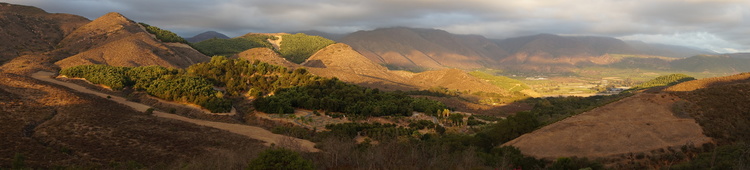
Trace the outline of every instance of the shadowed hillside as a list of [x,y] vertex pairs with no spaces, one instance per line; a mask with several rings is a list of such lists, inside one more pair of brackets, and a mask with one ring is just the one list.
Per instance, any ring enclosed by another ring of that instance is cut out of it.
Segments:
[[34,7],[17,5],[13,5],[5,3],[0,3],[0,33],[0,60],[0,64],[18,56],[29,54],[36,52],[45,52],[54,49],[63,38],[77,28],[91,21],[83,17],[67,14],[50,14],[41,9]]
[[750,141],[750,96],[750,73],[743,73],[737,75],[709,78],[686,82],[670,87],[665,91],[676,91],[675,93],[689,102],[683,103],[682,110],[688,113],[700,123],[704,130],[705,134],[716,139],[722,144],[730,144],[746,142]]

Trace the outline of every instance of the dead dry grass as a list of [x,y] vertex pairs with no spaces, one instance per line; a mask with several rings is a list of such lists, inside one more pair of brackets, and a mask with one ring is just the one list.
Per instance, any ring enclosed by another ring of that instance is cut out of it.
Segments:
[[592,110],[544,127],[533,132],[522,136],[505,144],[518,147],[525,154],[540,158],[555,159],[559,157],[570,157],[575,156],[592,158],[613,156],[630,153],[648,152],[654,150],[671,147],[679,147],[687,144],[691,144],[699,146],[704,143],[712,142],[712,139],[704,135],[700,125],[692,118],[682,118],[674,115],[672,111],[672,105],[677,101],[683,100],[667,93],[652,94],[648,93],[642,93]]

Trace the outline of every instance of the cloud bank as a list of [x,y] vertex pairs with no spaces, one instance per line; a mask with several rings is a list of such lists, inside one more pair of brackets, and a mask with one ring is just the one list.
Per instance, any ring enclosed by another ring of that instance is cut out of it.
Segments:
[[750,1],[744,0],[550,0],[523,0],[517,1],[471,0],[462,1],[448,0],[315,0],[272,0],[120,0],[5,0],[10,3],[37,6],[50,12],[75,14],[93,19],[110,12],[118,12],[134,20],[171,30],[188,37],[207,30],[215,30],[235,37],[250,32],[289,32],[305,30],[318,30],[336,33],[342,33],[386,27],[400,26],[443,29],[454,33],[483,35],[490,38],[504,38],[543,33],[570,35],[591,35],[616,37],[624,39],[692,46],[723,52],[750,52]]

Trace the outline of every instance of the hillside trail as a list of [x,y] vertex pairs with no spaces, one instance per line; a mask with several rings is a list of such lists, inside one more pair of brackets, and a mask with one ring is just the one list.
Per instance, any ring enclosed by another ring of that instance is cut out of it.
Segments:
[[[254,126],[207,121],[205,120],[193,119],[173,114],[157,111],[153,111],[154,116],[182,121],[192,123],[198,125],[224,130],[251,138],[263,141],[267,145],[275,144],[284,147],[290,147],[290,149],[298,149],[309,152],[318,152],[321,151],[313,146],[316,144],[308,140],[300,139],[282,135],[276,134],[262,128]],[[147,105],[139,103],[128,101],[125,98],[117,96],[113,96],[85,88],[85,87],[72,83],[60,81],[51,77],[55,75],[55,73],[40,71],[32,74],[32,77],[39,80],[56,84],[84,93],[96,95],[105,99],[111,100],[130,107],[137,111],[144,112],[151,107]]]
[[280,50],[280,46],[282,41],[283,36],[279,35],[272,35],[278,38],[276,40],[268,39],[267,41],[272,44],[272,45],[277,51]]

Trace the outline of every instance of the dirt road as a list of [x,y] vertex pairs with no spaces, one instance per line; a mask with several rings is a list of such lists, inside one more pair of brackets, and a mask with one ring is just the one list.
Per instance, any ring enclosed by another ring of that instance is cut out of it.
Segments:
[[[310,152],[317,152],[321,150],[314,148],[315,143],[305,140],[282,135],[275,134],[267,130],[254,126],[216,122],[189,118],[173,114],[163,113],[165,112],[154,111],[152,115],[159,117],[183,121],[199,125],[211,127],[224,130],[258,140],[264,141],[266,145],[277,144],[275,145],[283,146],[296,147],[290,149],[299,149]],[[91,90],[79,85],[72,83],[59,81],[51,77],[56,74],[49,72],[42,71],[32,74],[32,77],[39,80],[56,84],[61,85],[80,92],[91,94],[126,105],[138,111],[143,112],[152,107],[143,104],[129,101],[122,97],[114,96]]]

